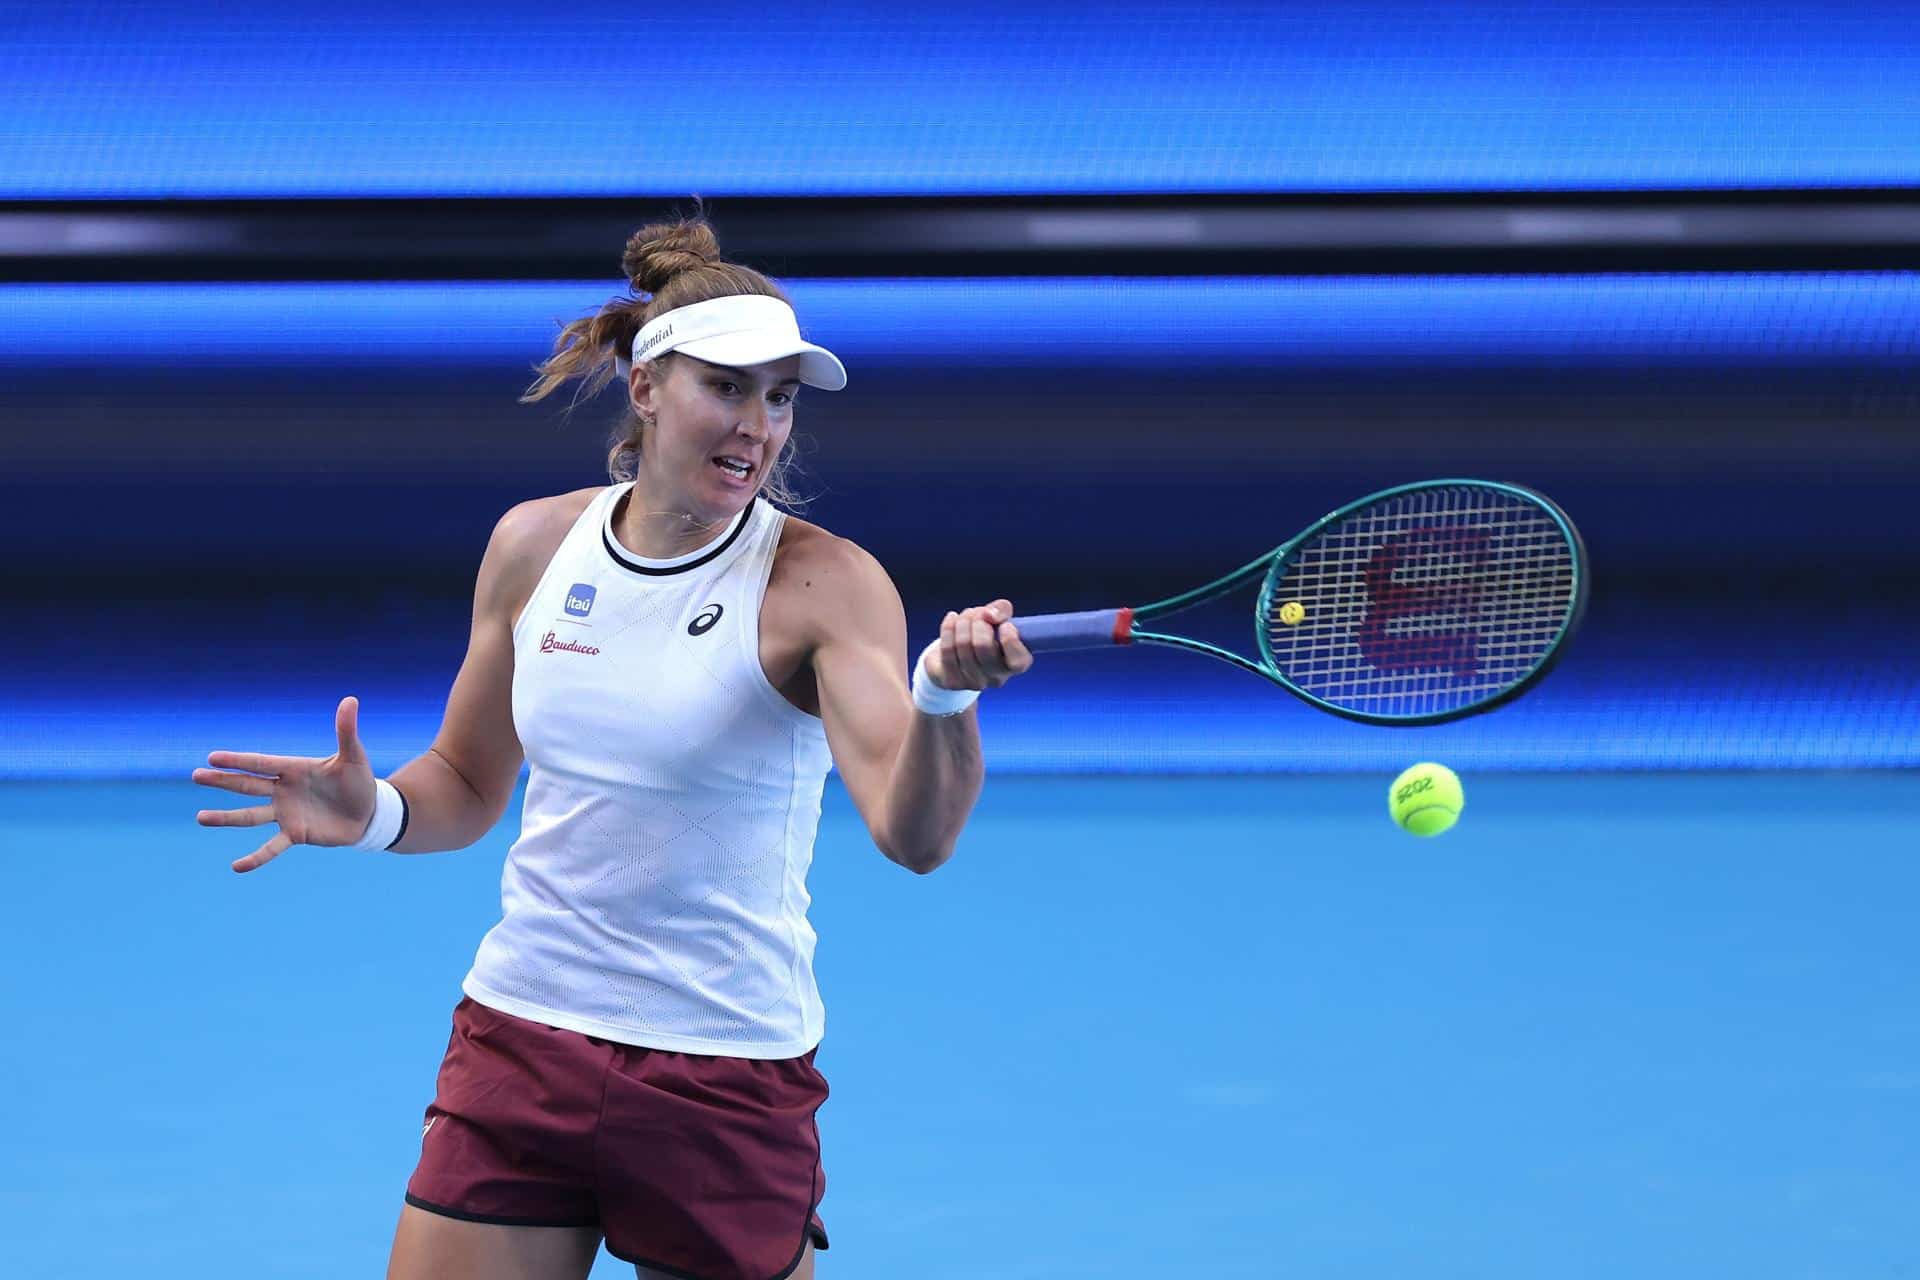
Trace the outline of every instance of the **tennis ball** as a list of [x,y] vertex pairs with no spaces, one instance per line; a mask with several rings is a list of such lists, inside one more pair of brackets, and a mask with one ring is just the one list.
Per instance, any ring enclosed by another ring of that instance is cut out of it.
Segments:
[[1278,616],[1283,623],[1290,626],[1299,624],[1305,618],[1305,611],[1303,605],[1297,601],[1288,601],[1281,606]]
[[1455,824],[1464,805],[1464,793],[1459,778],[1447,767],[1438,763],[1424,762],[1409,767],[1394,780],[1389,791],[1389,812],[1395,822],[1406,831],[1419,836],[1433,836],[1444,832]]

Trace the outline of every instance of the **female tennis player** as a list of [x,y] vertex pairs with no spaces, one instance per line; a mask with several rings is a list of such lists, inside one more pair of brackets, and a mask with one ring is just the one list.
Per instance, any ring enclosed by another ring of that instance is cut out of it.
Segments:
[[608,463],[613,483],[521,503],[498,520],[478,572],[470,644],[432,748],[382,781],[372,777],[350,696],[336,710],[337,753],[325,759],[214,751],[194,781],[269,803],[198,814],[202,825],[280,828],[233,869],[253,871],[297,843],[421,853],[470,846],[503,816],[524,757],[531,767],[520,831],[503,870],[502,919],[483,939],[464,986],[392,1249],[389,1280],[549,1280],[587,1276],[602,1240],[641,1277],[747,1280],[813,1276],[813,1251],[828,1244],[816,1210],[824,1189],[815,1114],[828,1090],[813,1061],[824,1027],[805,886],[828,764],[835,764],[877,847],[896,864],[926,874],[949,859],[984,778],[973,699],[1031,666],[1005,599],[949,614],[907,679],[904,608],[888,575],[864,549],[781,510],[798,386],[839,390],[847,374],[832,353],[803,339],[786,295],[755,270],[722,261],[710,226],[698,220],[637,231],[623,261],[634,293],[563,329],[526,400],[578,379],[589,392],[624,372],[630,413]]

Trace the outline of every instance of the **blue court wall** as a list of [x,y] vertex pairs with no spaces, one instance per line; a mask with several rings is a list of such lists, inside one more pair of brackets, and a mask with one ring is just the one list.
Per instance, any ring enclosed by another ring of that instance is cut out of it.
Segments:
[[[1806,363],[1845,367],[1910,365],[1920,353],[1920,273],[1871,272],[1180,278],[805,279],[788,284],[809,333],[868,366],[1096,366],[1124,370],[1152,363],[1244,372],[1436,367],[1589,369]],[[540,357],[560,324],[596,309],[618,290],[599,282],[428,282],[418,283],[0,285],[0,366],[94,368],[109,351],[114,366],[515,365]]]
[[636,195],[1445,190],[1911,185],[1920,179],[1920,27],[1910,5],[1816,0],[1545,5],[1518,2],[1333,4],[953,3],[930,6],[834,2],[778,9],[731,0],[693,5],[573,8],[482,2],[233,4],[92,2],[0,5],[0,198],[358,195]]
[[[1345,498],[1437,473],[1485,475],[1533,484],[1560,499],[1588,536],[1596,577],[1591,620],[1561,670],[1519,706],[1452,728],[1410,733],[1345,725],[1187,655],[1140,652],[1055,659],[991,701],[993,767],[1008,770],[1387,770],[1430,754],[1471,769],[1920,766],[1920,687],[1910,641],[1920,630],[1920,376],[1914,372],[1920,276],[1854,275],[1181,281],[799,281],[793,289],[810,332],[842,352],[855,373],[847,393],[802,398],[809,515],[874,550],[899,582],[914,636],[928,636],[943,610],[1005,593],[1032,610],[1137,603],[1233,567]],[[1,289],[0,537],[19,550],[0,574],[8,602],[0,774],[170,773],[222,743],[324,752],[333,702],[349,691],[366,698],[371,743],[395,765],[429,741],[464,643],[472,575],[492,522],[513,501],[599,482],[612,403],[583,404],[572,418],[514,400],[555,325],[611,294],[604,283]],[[1228,608],[1194,618],[1203,635],[1245,645],[1248,615]]]
[[[798,281],[792,288],[809,332],[842,352],[854,374],[845,394],[804,393],[799,417],[804,485],[820,515],[885,542],[906,578],[951,579],[958,571],[925,504],[987,492],[1003,495],[1001,515],[972,534],[978,558],[1016,564],[1035,580],[1181,574],[1269,543],[1356,493],[1427,475],[1476,474],[1553,487],[1604,557],[1645,590],[1746,575],[1818,586],[1911,571],[1908,486],[1920,478],[1920,273],[1544,277]],[[58,529],[60,545],[160,572],[264,509],[295,520],[354,491],[405,498],[357,503],[346,527],[275,547],[282,573],[415,577],[464,572],[491,516],[518,491],[596,483],[619,400],[526,406],[515,400],[559,324],[606,301],[603,283],[0,286],[0,372],[9,382],[11,427],[0,439],[0,531],[24,540]],[[109,493],[142,531],[136,544],[69,503],[78,485]],[[243,550],[227,563],[259,569]]]

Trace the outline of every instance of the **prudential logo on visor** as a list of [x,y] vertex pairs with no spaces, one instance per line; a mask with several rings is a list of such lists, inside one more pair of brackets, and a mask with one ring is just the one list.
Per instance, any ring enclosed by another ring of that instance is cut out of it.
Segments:
[[594,586],[582,583],[574,583],[568,590],[565,602],[565,612],[571,616],[584,618],[590,613],[597,593]]

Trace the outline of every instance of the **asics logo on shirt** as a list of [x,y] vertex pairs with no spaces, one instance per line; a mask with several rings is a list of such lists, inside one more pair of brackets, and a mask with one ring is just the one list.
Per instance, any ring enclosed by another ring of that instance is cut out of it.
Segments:
[[688,634],[692,636],[702,635],[716,625],[724,611],[723,606],[717,603],[706,606],[688,625]]

